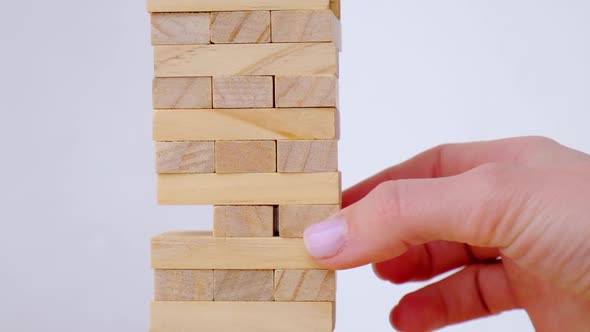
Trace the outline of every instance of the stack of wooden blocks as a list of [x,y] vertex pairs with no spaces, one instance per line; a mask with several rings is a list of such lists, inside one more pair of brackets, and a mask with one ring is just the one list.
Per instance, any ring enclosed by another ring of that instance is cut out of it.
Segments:
[[328,332],[334,329],[335,273],[322,269],[307,255],[302,238],[304,228],[336,213],[340,209],[341,185],[337,154],[338,126],[338,58],[340,34],[339,2],[326,0],[148,0],[148,9],[151,14],[155,67],[155,78],[153,84],[154,124],[159,203],[167,205],[214,205],[214,232],[178,232],[161,234],[152,239],[152,266],[155,271],[155,298],[151,311],[151,332],[223,331],[255,332]]

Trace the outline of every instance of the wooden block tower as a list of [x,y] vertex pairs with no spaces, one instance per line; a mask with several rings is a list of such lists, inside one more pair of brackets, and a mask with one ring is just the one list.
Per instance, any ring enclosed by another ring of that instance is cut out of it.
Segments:
[[214,204],[214,232],[173,232],[152,238],[152,265],[155,275],[155,299],[151,307],[151,332],[229,331],[250,332],[331,332],[334,326],[335,272],[321,269],[307,254],[302,238],[304,228],[337,212],[341,202],[341,183],[337,160],[338,120],[338,56],[340,41],[339,0],[148,0],[148,9],[151,15],[155,68],[155,77],[153,82],[154,132],[159,203],[167,205]]

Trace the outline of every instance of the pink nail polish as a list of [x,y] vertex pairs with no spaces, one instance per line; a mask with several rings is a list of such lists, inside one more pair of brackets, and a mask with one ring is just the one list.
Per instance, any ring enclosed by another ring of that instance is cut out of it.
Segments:
[[336,218],[315,224],[307,228],[304,232],[304,242],[308,251],[312,257],[324,259],[326,258],[330,258],[338,254],[343,248],[347,238],[348,228],[346,220],[342,218]]

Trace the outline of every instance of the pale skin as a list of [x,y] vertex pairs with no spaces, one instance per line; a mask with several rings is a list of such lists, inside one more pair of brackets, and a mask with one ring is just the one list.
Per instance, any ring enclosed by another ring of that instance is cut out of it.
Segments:
[[517,308],[525,309],[537,331],[590,331],[590,155],[566,147],[543,137],[523,137],[496,141],[445,145],[427,151],[401,164],[386,170],[348,189],[343,196],[343,210],[334,218],[308,228],[305,233],[305,242],[311,255],[327,268],[344,269],[372,263],[377,276],[394,283],[426,280],[456,268],[464,267],[449,277],[405,296],[391,312],[390,321],[396,329],[409,332],[428,331]]

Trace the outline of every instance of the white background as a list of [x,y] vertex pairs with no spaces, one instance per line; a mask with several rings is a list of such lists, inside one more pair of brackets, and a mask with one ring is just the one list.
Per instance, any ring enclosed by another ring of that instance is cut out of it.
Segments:
[[[156,207],[155,200],[150,94],[152,67],[148,17],[140,0],[3,1],[0,23],[0,159],[0,234],[0,331],[147,331],[152,278],[149,268],[149,236],[170,229],[211,229],[210,207]],[[361,1],[343,0],[344,46],[341,61],[341,91],[342,125],[341,162],[345,186],[438,143],[534,134],[548,135],[570,146],[589,152],[590,96],[590,1],[403,1],[385,0]],[[368,267],[339,274],[338,332],[390,331],[387,319],[390,308],[407,292],[422,285],[393,286],[375,279]],[[514,331],[533,330],[525,315],[518,312],[451,328],[446,331]]]

